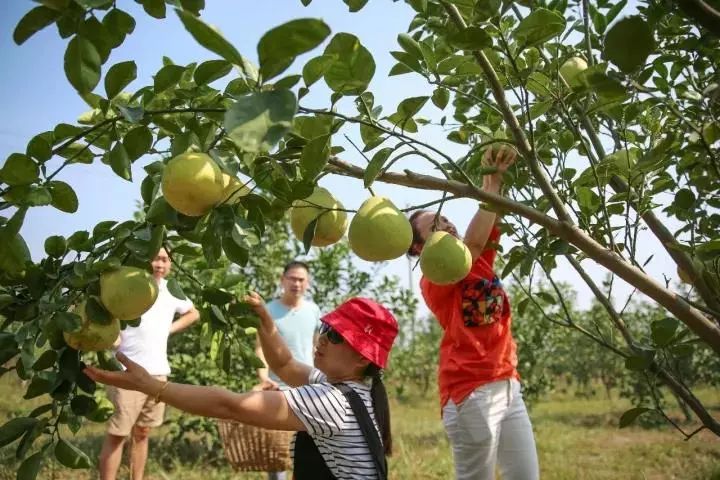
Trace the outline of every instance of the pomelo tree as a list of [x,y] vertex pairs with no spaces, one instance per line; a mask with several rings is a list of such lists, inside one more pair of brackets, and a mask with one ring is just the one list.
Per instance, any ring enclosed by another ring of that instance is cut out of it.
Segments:
[[[374,181],[439,192],[437,202],[412,207],[440,209],[449,198],[466,197],[504,214],[503,228],[515,244],[504,256],[503,278],[514,274],[531,295],[516,305],[516,316],[530,303],[563,305],[562,291],[532,295],[536,278],[552,279],[559,260],[570,263],[605,310],[606,325],[623,343],[610,342],[602,329],[589,330],[561,311],[556,323],[579,331],[624,359],[626,367],[654,378],[684,401],[705,428],[720,436],[720,424],[671,367],[673,361],[702,347],[720,356],[720,141],[719,14],[710,1],[688,0],[672,5],[652,0],[628,7],[627,2],[547,0],[524,2],[457,0],[406,0],[416,14],[389,53],[398,61],[388,75],[415,75],[427,81],[427,95],[408,98],[388,107],[377,104],[369,85],[377,70],[373,55],[355,35],[335,31],[320,19],[300,18],[275,27],[257,40],[257,66],[201,17],[204,0],[135,0],[155,19],[177,14],[192,40],[209,50],[207,59],[181,66],[167,58],[151,84],[132,92],[124,90],[139,75],[134,60],[108,65],[109,54],[135,30],[136,20],[114,0],[41,0],[23,17],[12,34],[18,46],[44,27],[54,26],[67,44],[64,61],[67,79],[92,109],[75,123],[62,123],[29,139],[26,151],[9,154],[0,173],[3,216],[0,228],[0,361],[29,382],[24,397],[49,396],[47,405],[0,427],[0,446],[19,440],[20,478],[33,478],[51,449],[62,464],[75,468],[89,466],[88,458],[58,434],[60,423],[79,428],[81,417],[91,415],[93,406],[83,395],[95,387],[80,372],[83,356],[68,346],[49,340],[80,328],[80,318],[67,312],[79,296],[98,297],[99,275],[122,266],[144,266],[160,245],[195,244],[173,250],[178,259],[202,255],[210,268],[222,259],[245,266],[269,222],[283,221],[294,202],[310,197],[323,175],[355,176],[371,192]],[[122,182],[131,179],[131,164],[148,154],[165,158],[147,165],[140,189],[146,215],[142,221],[104,222],[65,238],[54,235],[46,240],[46,257],[34,263],[20,231],[28,209],[46,204],[72,214],[78,206],[73,186],[58,176],[77,168],[112,168]],[[586,269],[599,267],[628,283],[666,311],[667,317],[654,323],[650,336],[634,336],[608,291],[595,283]],[[483,175],[492,173],[480,163],[484,150],[504,145],[517,149],[520,159],[507,177],[507,196],[492,195],[479,188]],[[204,321],[214,329],[246,314],[227,292],[211,290],[203,294]],[[689,284],[685,289],[646,274],[648,236],[653,236]],[[173,165],[174,179],[204,179],[200,199],[180,198],[163,174],[173,157],[212,158],[210,169]],[[447,128],[447,139],[462,146],[464,154],[453,157],[423,135],[433,122]],[[336,141],[342,132],[355,138],[368,163],[354,164]],[[307,249],[325,215],[337,213],[338,209],[322,210],[301,232]],[[312,106],[302,99],[324,83],[331,93],[326,103]],[[436,176],[402,167],[405,156],[433,165]],[[622,425],[659,406],[640,405],[623,415]],[[351,15],[365,6],[367,0],[345,0]],[[89,320],[107,321],[99,301]],[[561,75],[562,66],[570,59],[575,71]],[[310,52],[311,58],[301,66],[294,59]],[[348,96],[355,108],[339,110]],[[198,206],[179,212],[170,204]],[[341,202],[342,192],[330,192]]]

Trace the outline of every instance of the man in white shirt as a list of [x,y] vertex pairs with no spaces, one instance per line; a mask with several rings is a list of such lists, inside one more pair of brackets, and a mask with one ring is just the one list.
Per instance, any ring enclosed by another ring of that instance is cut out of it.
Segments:
[[[166,278],[171,269],[171,260],[166,250],[162,247],[151,263],[154,277],[158,284],[159,292],[156,302],[141,318],[140,326],[128,327],[121,331],[118,350],[145,368],[153,376],[165,380],[170,373],[170,368],[167,356],[167,344],[169,335],[179,332],[190,326],[199,319],[199,314],[189,299],[181,300],[175,297],[168,291]],[[131,479],[142,480],[147,460],[150,428],[161,426],[163,421],[165,404],[139,392],[107,387],[108,396],[115,406],[115,412],[108,422],[108,428],[100,456],[100,480],[115,480],[122,458],[123,448],[126,438],[132,434],[130,457]]]

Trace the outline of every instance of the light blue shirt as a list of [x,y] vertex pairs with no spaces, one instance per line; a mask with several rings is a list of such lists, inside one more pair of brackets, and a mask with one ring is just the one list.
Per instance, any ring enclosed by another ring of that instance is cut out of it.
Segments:
[[[288,347],[294,358],[298,361],[311,366],[313,365],[313,338],[320,326],[320,311],[318,306],[311,301],[305,299],[299,308],[290,309],[278,299],[267,303],[267,310],[273,319],[278,330]],[[283,387],[286,385],[270,370],[269,377]]]

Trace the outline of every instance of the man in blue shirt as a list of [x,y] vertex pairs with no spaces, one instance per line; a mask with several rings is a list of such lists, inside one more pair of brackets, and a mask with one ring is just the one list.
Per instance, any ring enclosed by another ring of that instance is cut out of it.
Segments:
[[[274,321],[280,334],[296,360],[308,365],[313,365],[313,351],[320,325],[320,310],[316,304],[304,297],[310,285],[310,276],[309,267],[306,263],[298,261],[292,261],[284,267],[281,283],[282,291],[280,297],[269,302],[266,307]],[[267,390],[284,389],[288,387],[272,372],[266,367],[257,370],[260,383],[258,387]],[[285,480],[285,472],[270,472],[268,476],[269,480]],[[256,355],[266,363],[258,341],[256,348]]]

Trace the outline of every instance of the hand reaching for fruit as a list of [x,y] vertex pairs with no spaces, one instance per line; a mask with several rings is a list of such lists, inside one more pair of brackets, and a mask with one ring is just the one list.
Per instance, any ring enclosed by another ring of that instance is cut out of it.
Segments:
[[[507,145],[503,145],[498,149],[488,148],[485,153],[482,161],[483,167],[494,167],[498,170],[494,173],[483,176],[483,190],[492,193],[499,193],[503,183],[502,177],[509,167],[513,165],[517,156],[517,151],[512,147]],[[494,149],[497,153],[493,155]]]

